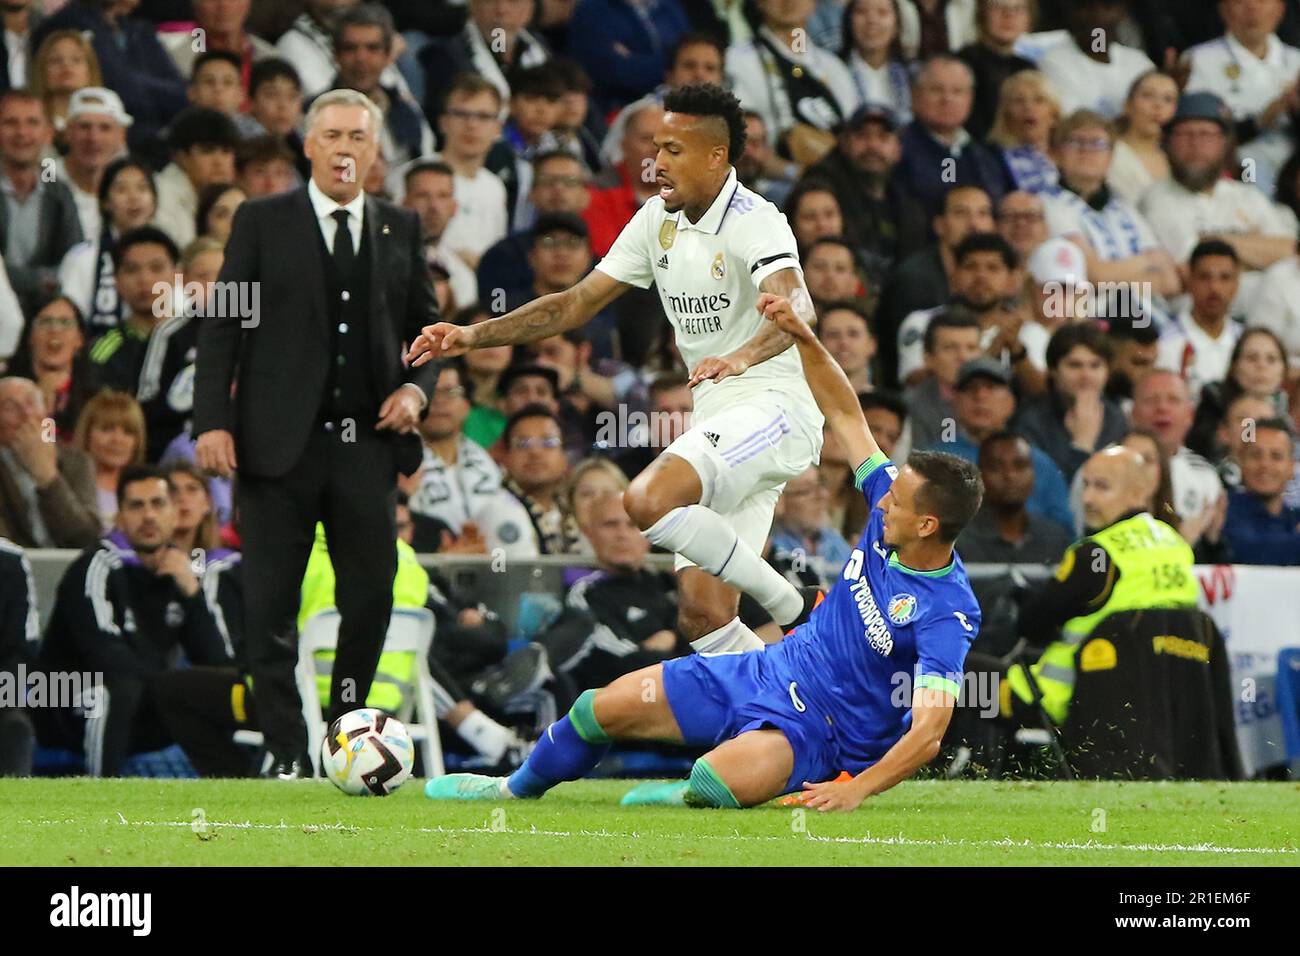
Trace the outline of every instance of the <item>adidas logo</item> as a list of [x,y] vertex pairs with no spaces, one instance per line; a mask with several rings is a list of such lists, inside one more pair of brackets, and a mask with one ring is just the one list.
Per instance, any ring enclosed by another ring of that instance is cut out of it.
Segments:
[[713,447],[717,447],[720,436],[716,433],[705,431],[705,436],[710,442]]
[[668,257],[664,253],[657,262],[657,267],[663,269],[667,269],[669,265]]

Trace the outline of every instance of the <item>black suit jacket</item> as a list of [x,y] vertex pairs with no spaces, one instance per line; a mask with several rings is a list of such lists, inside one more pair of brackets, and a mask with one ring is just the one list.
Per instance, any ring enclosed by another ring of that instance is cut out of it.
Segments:
[[[259,298],[256,318],[241,321],[236,309],[219,309],[223,296],[213,296],[214,307],[199,325],[193,423],[195,436],[217,428],[233,432],[241,474],[272,478],[284,475],[297,462],[318,419],[332,356],[324,256],[319,228],[306,187],[288,193],[243,203],[235,215],[219,283],[257,284]],[[381,401],[405,382],[415,383],[430,399],[439,373],[438,362],[410,369],[403,362],[403,351],[426,324],[439,320],[434,289],[427,269],[417,214],[367,196],[364,217],[370,253],[369,347],[374,385]],[[408,475],[418,468],[421,452],[418,435],[390,435],[397,444],[399,468]]]

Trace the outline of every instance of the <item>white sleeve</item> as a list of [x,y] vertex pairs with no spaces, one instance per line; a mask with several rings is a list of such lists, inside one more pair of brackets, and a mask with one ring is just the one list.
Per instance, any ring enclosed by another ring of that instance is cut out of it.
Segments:
[[1139,253],[1145,253],[1160,248],[1160,243],[1150,224],[1137,208],[1131,204],[1125,203],[1131,220],[1134,224],[1138,234]]
[[1049,233],[1053,238],[1075,236],[1087,242],[1087,236],[1075,205],[1067,199],[1057,196],[1045,196],[1044,201],[1045,222]]
[[0,360],[5,360],[12,356],[17,349],[24,326],[23,314],[17,297],[8,278],[7,271],[4,266],[3,256],[0,256]]
[[90,288],[94,280],[94,265],[97,246],[92,240],[86,240],[70,248],[61,261],[58,270],[57,276],[61,292],[74,302],[82,314],[83,318],[88,319],[93,296],[97,290]]
[[534,527],[524,505],[509,492],[503,489],[492,503],[491,508],[484,508],[483,513],[485,518],[490,515],[491,519],[484,527],[484,536],[490,552],[500,549],[507,558],[522,559],[536,558],[540,556],[540,547]]
[[1251,187],[1247,187],[1256,207],[1254,218],[1261,235],[1296,238],[1296,223],[1294,212],[1272,201],[1262,192]]
[[618,281],[643,289],[648,288],[654,280],[654,257],[665,253],[656,242],[652,250],[650,237],[651,217],[650,206],[660,207],[658,203],[653,199],[643,205],[623,228],[608,252],[594,268]]
[[1141,209],[1161,246],[1179,262],[1186,262],[1198,239],[1195,233],[1187,229],[1182,217],[1178,202],[1167,197],[1164,190],[1152,189],[1146,195]]
[[757,200],[755,205],[747,209],[742,205],[735,205],[727,214],[742,216],[742,227],[737,233],[735,255],[745,263],[753,283],[757,288],[770,275],[783,269],[792,268],[801,271],[796,240],[785,216],[770,202]]
[[898,379],[905,382],[908,376],[924,367],[924,339],[926,330],[933,314],[933,310],[921,310],[909,314],[900,325],[898,335]]
[[1282,340],[1293,365],[1300,357],[1300,323],[1297,308],[1300,304],[1300,283],[1295,282],[1296,268],[1294,259],[1283,260],[1265,271],[1256,294],[1247,307],[1245,325],[1250,328],[1259,327],[1272,331]]

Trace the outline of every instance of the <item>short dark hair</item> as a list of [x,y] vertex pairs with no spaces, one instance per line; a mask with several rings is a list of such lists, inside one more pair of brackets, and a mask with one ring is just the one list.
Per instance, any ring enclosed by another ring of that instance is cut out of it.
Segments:
[[[110,189],[118,176],[125,171],[131,169],[137,169],[143,174],[147,184],[156,201],[157,197],[157,192],[153,168],[148,162],[139,156],[127,155],[114,160],[106,167],[101,178],[98,191],[98,199],[101,207],[106,205]],[[85,237],[93,240],[98,237]]]
[[1015,270],[1019,264],[1019,257],[1015,249],[998,232],[970,233],[958,244],[953,253],[955,261],[960,263],[970,256],[979,253],[994,253],[1000,256],[1008,270]]
[[861,264],[859,255],[856,249],[848,239],[842,236],[823,236],[809,244],[804,254],[805,259],[816,249],[821,246],[834,246],[845,249],[850,253],[855,270],[860,268]]
[[934,515],[939,521],[938,537],[949,544],[954,541],[979,509],[985,489],[977,466],[968,460],[943,452],[922,451],[911,453],[906,464],[924,479],[924,484],[918,488],[916,504],[918,509]]
[[743,110],[739,101],[731,92],[715,84],[693,84],[669,92],[664,100],[663,107],[666,112],[680,113],[692,116],[709,117],[721,120],[728,128],[728,157],[732,163],[736,162],[744,151],[746,136]]
[[454,180],[455,172],[444,160],[431,158],[417,159],[405,171],[403,175],[403,183],[405,188],[409,190],[412,178],[421,173],[430,172],[450,177]]
[[1287,419],[1279,416],[1274,416],[1268,418],[1255,420],[1255,428],[1256,434],[1262,430],[1281,431],[1287,435],[1292,444],[1294,444],[1295,438],[1293,427]]
[[503,102],[503,97],[497,86],[478,73],[470,71],[458,74],[453,80],[447,91],[446,100],[458,95],[468,97],[483,94],[491,95],[496,101],[499,109]]
[[1194,268],[1200,259],[1210,257],[1224,257],[1229,259],[1236,265],[1240,266],[1240,259],[1234,247],[1223,239],[1208,239],[1200,241],[1194,248],[1189,258],[1189,267]]
[[974,183],[965,183],[951,186],[945,191],[942,197],[939,209],[939,214],[946,214],[948,210],[948,204],[951,197],[958,192],[967,191],[978,191],[984,193],[986,197],[993,201],[987,190],[981,186]]
[[648,395],[653,396],[663,392],[689,386],[689,381],[686,375],[679,371],[668,371],[658,375],[652,379],[648,387]]
[[1049,369],[1055,369],[1066,356],[1077,346],[1082,346],[1102,358],[1108,367],[1113,363],[1113,348],[1105,332],[1095,325],[1085,322],[1064,324],[1053,333],[1046,348],[1046,364]]
[[302,87],[301,77],[293,64],[277,56],[255,61],[251,69],[248,87],[248,94],[250,98],[254,97],[260,88],[265,84],[277,79],[287,79],[301,91]]
[[225,114],[217,110],[203,107],[192,106],[184,109],[174,119],[168,138],[168,145],[174,153],[200,146],[212,146],[236,151],[241,139],[233,121]]
[[1119,309],[1120,315],[1100,318],[1111,343],[1119,341],[1128,341],[1143,345],[1155,344],[1161,338],[1151,315],[1139,315],[1131,317],[1121,314],[1127,310]]
[[693,46],[707,45],[713,47],[719,54],[720,58],[725,59],[725,47],[716,36],[710,33],[701,31],[692,31],[684,34],[675,42],[670,51],[667,61],[670,70],[675,67],[678,58],[683,50]]
[[339,48],[345,32],[348,27],[358,26],[363,27],[378,27],[382,31],[385,48],[391,52],[395,30],[393,16],[387,9],[378,3],[362,3],[354,7],[341,11],[336,17],[334,22],[333,37],[335,48]]
[[462,386],[468,383],[469,379],[469,374],[468,367],[463,356],[458,355],[450,358],[441,360],[441,366],[439,370],[439,377],[443,371],[453,371],[457,373],[460,382]]
[[563,435],[563,426],[558,416],[543,404],[534,403],[525,406],[510,416],[505,425],[502,435],[504,443],[508,446],[515,430],[521,421],[535,418],[545,418],[553,422]]
[[180,261],[180,250],[168,233],[154,226],[146,225],[128,231],[119,237],[112,250],[112,259],[115,270],[120,269],[128,250],[140,245],[152,244],[162,246],[167,252],[174,264]]
[[269,134],[251,138],[242,142],[236,150],[235,165],[237,173],[243,173],[251,164],[278,161],[286,163],[296,169],[296,158],[286,141],[277,136]]
[[531,166],[535,172],[539,170],[547,163],[559,159],[575,162],[583,169],[584,173],[589,173],[587,166],[582,158],[567,150],[560,148],[551,148],[540,152],[531,159]]
[[121,508],[128,486],[134,483],[151,480],[161,480],[166,484],[170,493],[176,490],[169,472],[157,466],[146,464],[131,464],[123,468],[119,475],[116,490],[116,498],[119,509]]
[[899,419],[900,424],[906,421],[908,414],[908,409],[906,404],[900,396],[890,391],[876,390],[857,394],[860,407],[864,413],[881,408],[892,413]]
[[1010,441],[1016,441],[1025,443],[1026,447],[1029,447],[1028,440],[1021,434],[1008,430],[1000,430],[988,436],[980,443],[977,455],[977,461],[982,465],[994,444]]
[[[874,336],[874,332],[870,318],[860,304],[845,300],[822,303],[818,306],[818,312],[822,319],[834,311],[848,311],[858,316],[866,327],[868,334]],[[820,339],[820,323],[817,335]]]
[[233,190],[243,191],[238,185],[231,183],[212,183],[207,185],[200,191],[195,215],[196,235],[201,236],[208,234],[207,225],[207,217],[215,206],[226,193]]
[[543,63],[534,66],[517,68],[510,73],[509,82],[512,98],[523,96],[538,97],[557,101],[566,91],[565,86],[558,73],[548,64]]
[[236,54],[227,50],[206,50],[197,56],[192,65],[189,82],[193,82],[200,70],[210,63],[215,62],[224,62],[229,64],[238,72],[242,72],[242,59]]
[[933,354],[938,331],[942,329],[973,329],[978,333],[981,327],[977,318],[966,310],[953,308],[941,311],[933,316],[927,325],[923,337],[923,349],[926,354]]
[[591,78],[581,65],[570,59],[559,57],[554,57],[546,62],[563,88],[563,92],[573,92],[589,94],[593,87]]

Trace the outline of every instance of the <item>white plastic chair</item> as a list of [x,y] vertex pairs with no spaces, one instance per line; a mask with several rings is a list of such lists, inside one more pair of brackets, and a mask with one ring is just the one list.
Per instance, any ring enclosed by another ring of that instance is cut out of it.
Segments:
[[[432,689],[433,683],[428,667],[428,657],[434,636],[435,623],[433,614],[427,608],[394,608],[383,648],[385,652],[409,652],[415,656],[414,694],[403,709],[412,712],[399,715],[422,754],[425,772],[429,777],[445,774]],[[322,715],[317,686],[316,652],[336,650],[340,620],[338,609],[330,608],[317,613],[308,620],[301,634],[296,677],[308,732],[308,751],[315,769],[319,773],[320,749],[328,728]]]

